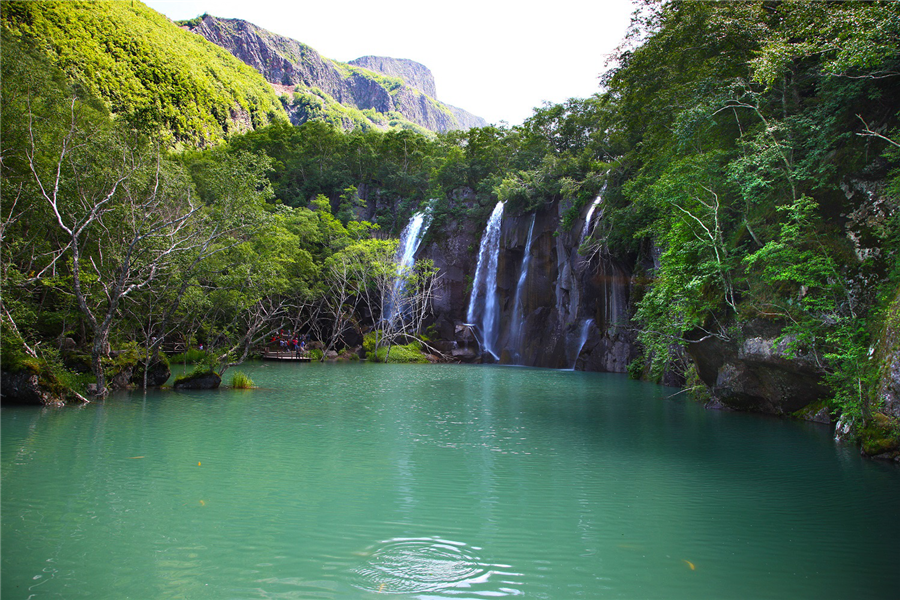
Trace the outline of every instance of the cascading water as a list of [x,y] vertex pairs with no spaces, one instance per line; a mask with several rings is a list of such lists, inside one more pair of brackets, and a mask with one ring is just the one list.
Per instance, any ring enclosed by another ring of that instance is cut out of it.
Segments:
[[431,222],[432,214],[430,204],[425,210],[415,213],[401,234],[399,245],[395,257],[398,267],[398,276],[394,283],[389,297],[385,301],[384,317],[387,321],[392,321],[399,316],[401,301],[405,286],[405,277],[413,265],[415,254]]
[[500,228],[503,212],[503,202],[498,202],[489,219],[481,240],[474,282],[467,312],[467,322],[481,328],[483,350],[491,354],[495,359],[499,358],[495,351],[499,318],[499,307],[497,297],[497,270],[500,241]]
[[522,301],[523,290],[527,279],[533,233],[536,215],[533,215],[526,242],[520,274],[516,289],[508,346],[514,359],[515,364],[523,364],[523,343],[524,319]]
[[593,214],[598,206],[602,201],[602,196],[598,196],[591,205],[585,218],[585,221],[578,244],[582,243],[589,233],[591,228]]
[[593,319],[587,319],[583,322],[578,343],[573,347],[574,353],[570,356],[571,370],[575,370],[578,358],[587,341],[591,325],[594,323]]

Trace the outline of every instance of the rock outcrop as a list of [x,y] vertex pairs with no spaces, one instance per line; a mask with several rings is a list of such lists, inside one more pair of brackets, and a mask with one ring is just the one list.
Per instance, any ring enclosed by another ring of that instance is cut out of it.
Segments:
[[[171,376],[171,370],[167,362],[163,360],[157,360],[149,365],[147,372],[147,387],[159,387],[165,384]],[[139,362],[133,371],[131,379],[131,384],[137,387],[142,387],[144,383],[143,362]]]
[[879,458],[890,459],[900,462],[900,288],[886,312],[884,325],[876,349],[876,357],[882,366],[878,384],[876,409],[859,433],[862,448],[865,453]]
[[[409,60],[372,57],[364,57],[348,64],[339,63],[324,57],[310,47],[295,40],[275,34],[246,21],[235,19],[223,19],[206,15],[190,25],[189,30],[226,50],[258,71],[279,91],[286,92],[296,88],[312,94],[326,101],[330,99],[341,106],[360,111],[372,110],[384,116],[384,121],[372,121],[373,125],[383,127],[392,113],[399,113],[411,123],[432,131],[439,132],[486,125],[485,121],[460,109],[439,102],[428,90],[434,90],[434,81],[430,71],[424,66]],[[294,111],[289,110],[293,122],[300,123],[312,117],[306,104],[301,103]]]
[[698,375],[710,392],[712,405],[731,409],[781,415],[788,415],[826,398],[828,393],[824,380],[825,370],[818,357],[792,349],[793,337],[781,335],[783,323],[758,321],[745,326],[742,339],[726,339],[697,332],[686,350],[696,367]]
[[433,98],[437,98],[435,81],[432,72],[426,66],[412,60],[373,56],[365,56],[349,61],[348,64],[364,68],[376,72],[402,79],[410,86]]
[[38,375],[26,369],[18,372],[0,372],[0,398],[3,404],[49,406],[65,406],[65,400],[59,395],[48,390],[40,383]]
[[39,374],[28,368],[17,371],[0,371],[0,403],[7,405],[27,405],[51,407],[60,407],[70,403],[87,404],[88,400],[73,390],[69,390],[63,385],[50,373]]

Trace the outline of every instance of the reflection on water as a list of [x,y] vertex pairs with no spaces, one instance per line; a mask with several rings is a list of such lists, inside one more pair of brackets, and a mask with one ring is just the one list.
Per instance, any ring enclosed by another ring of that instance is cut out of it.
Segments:
[[897,468],[860,459],[855,449],[835,447],[827,427],[747,415],[706,411],[663,388],[613,375],[518,368],[441,365],[301,365],[259,364],[244,367],[261,389],[215,392],[123,394],[79,410],[2,409],[2,598],[310,598],[351,599],[389,595],[420,598],[478,598],[519,595],[541,598],[896,598],[900,580],[894,559],[900,532],[900,473]]

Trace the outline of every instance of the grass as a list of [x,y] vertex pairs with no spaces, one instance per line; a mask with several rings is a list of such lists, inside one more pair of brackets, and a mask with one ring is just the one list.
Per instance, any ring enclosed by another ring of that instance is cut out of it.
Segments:
[[252,379],[242,371],[237,371],[232,375],[231,382],[231,387],[235,389],[249,389],[254,387]]

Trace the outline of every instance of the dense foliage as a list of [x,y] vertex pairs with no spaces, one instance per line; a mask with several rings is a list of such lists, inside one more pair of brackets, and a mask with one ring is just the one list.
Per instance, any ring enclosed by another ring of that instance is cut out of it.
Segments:
[[[608,77],[609,97],[618,105],[617,126],[627,139],[619,161],[621,184],[620,210],[611,214],[609,224],[651,239],[662,251],[660,267],[637,312],[643,340],[657,370],[673,358],[672,340],[696,339],[704,334],[739,340],[743,324],[758,320],[780,322],[794,352],[815,355],[827,371],[837,410],[861,415],[873,396],[876,371],[868,358],[886,303],[898,283],[898,219],[896,185],[897,98],[900,94],[900,14],[895,3],[744,2],[740,3],[671,2],[653,12],[641,25],[653,31],[644,45],[621,56],[621,66]],[[613,234],[609,242],[623,248],[630,244]]]

